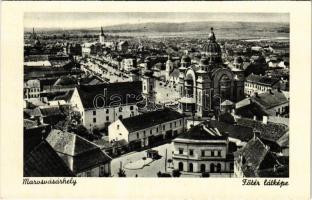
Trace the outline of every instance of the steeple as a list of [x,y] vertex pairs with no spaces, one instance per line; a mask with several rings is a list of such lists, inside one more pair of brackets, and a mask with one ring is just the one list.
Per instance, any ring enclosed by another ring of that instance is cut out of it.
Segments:
[[211,31],[209,35],[208,36],[208,40],[211,41],[215,41],[216,39],[215,35],[213,31],[213,27],[211,27],[210,31],[211,29]]
[[104,32],[102,26],[101,27],[101,36],[104,36]]

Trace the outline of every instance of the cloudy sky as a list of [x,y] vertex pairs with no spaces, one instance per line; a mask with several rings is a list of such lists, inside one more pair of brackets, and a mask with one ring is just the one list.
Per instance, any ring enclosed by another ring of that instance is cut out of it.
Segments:
[[286,13],[172,13],[165,13],[157,12],[153,13],[135,12],[125,12],[121,13],[25,13],[24,20],[24,27],[51,28],[86,28],[124,24],[128,23],[132,24],[150,22],[181,22],[204,21],[231,21],[254,22],[280,22],[289,23],[289,15]]

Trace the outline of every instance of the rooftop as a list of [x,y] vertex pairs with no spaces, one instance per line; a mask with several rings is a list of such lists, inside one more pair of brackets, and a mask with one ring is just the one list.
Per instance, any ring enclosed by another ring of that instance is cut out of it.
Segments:
[[32,151],[25,156],[24,165],[24,176],[27,177],[70,177],[74,176],[74,175],[67,166],[64,162],[53,149],[49,144],[49,143],[44,140],[32,150]]
[[54,129],[50,133],[46,139],[47,141],[60,156],[74,173],[80,172],[108,162],[110,162],[111,159],[105,152],[101,151],[99,147],[93,143],[75,134]]
[[[83,85],[77,86],[77,89],[82,102],[84,108],[91,109],[95,109],[94,101],[98,95],[105,96],[104,91],[106,88],[106,93],[105,102],[102,98],[98,98],[98,102],[99,107],[104,107],[110,105],[114,106],[118,106],[119,103],[123,104],[127,104],[136,103],[142,100],[139,96],[141,96],[142,90],[142,82],[138,81],[134,82],[122,82],[105,84],[91,85]],[[103,100],[101,106],[99,101],[100,101]]]
[[129,132],[133,132],[139,130],[140,130],[171,121],[183,118],[183,115],[175,111],[174,111],[167,108],[164,109],[146,113],[132,117],[120,120],[128,130]]
[[269,109],[276,106],[290,102],[283,92],[276,91],[272,91],[270,92],[258,94],[255,96],[251,97],[251,100],[262,107],[266,109]]

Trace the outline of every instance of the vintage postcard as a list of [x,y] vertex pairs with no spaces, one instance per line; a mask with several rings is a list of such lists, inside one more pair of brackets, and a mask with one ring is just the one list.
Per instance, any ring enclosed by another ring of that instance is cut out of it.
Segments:
[[272,199],[308,199],[310,182],[310,137],[311,117],[310,113],[311,71],[311,2],[252,2],[167,2],[79,2],[5,2],[1,14],[1,119],[1,175],[0,196],[4,198],[13,197],[71,197],[93,197],[115,199],[163,199]]

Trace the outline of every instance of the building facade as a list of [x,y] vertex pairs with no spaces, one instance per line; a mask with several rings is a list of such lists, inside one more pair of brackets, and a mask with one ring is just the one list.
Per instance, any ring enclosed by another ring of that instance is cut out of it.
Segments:
[[81,114],[81,121],[84,126],[89,130],[93,130],[94,128],[101,129],[108,126],[111,123],[119,119],[122,119],[138,115],[139,114],[138,109],[137,103],[143,100],[142,94],[142,82],[138,81],[139,82],[130,82],[116,83],[93,85],[81,85],[76,87],[70,100],[72,107],[76,110]]
[[181,60],[181,63],[179,79],[179,89],[180,93],[179,108],[182,113],[195,112],[197,116],[203,117],[208,115],[209,112],[219,107],[221,101],[228,100],[235,102],[244,98],[244,71],[238,68],[231,69],[222,63],[222,55],[220,47],[216,40],[213,30],[212,30],[208,38],[208,42],[203,46],[203,50],[199,65],[192,65],[190,56],[184,55]]
[[136,116],[125,119],[118,120],[109,126],[109,141],[119,141],[123,140],[132,148],[144,147],[149,145],[157,141],[172,138],[182,133],[184,130],[185,125],[184,116],[175,111],[165,109],[162,110],[150,112]]
[[203,124],[200,124],[194,127],[193,127],[187,132],[177,137],[174,141],[174,152],[173,157],[174,169],[178,170],[183,174],[193,176],[200,176],[204,173],[208,173],[210,177],[229,177],[233,176],[234,165],[233,162],[233,156],[229,150],[229,141],[228,137],[224,134],[219,132],[218,128],[210,128]]

